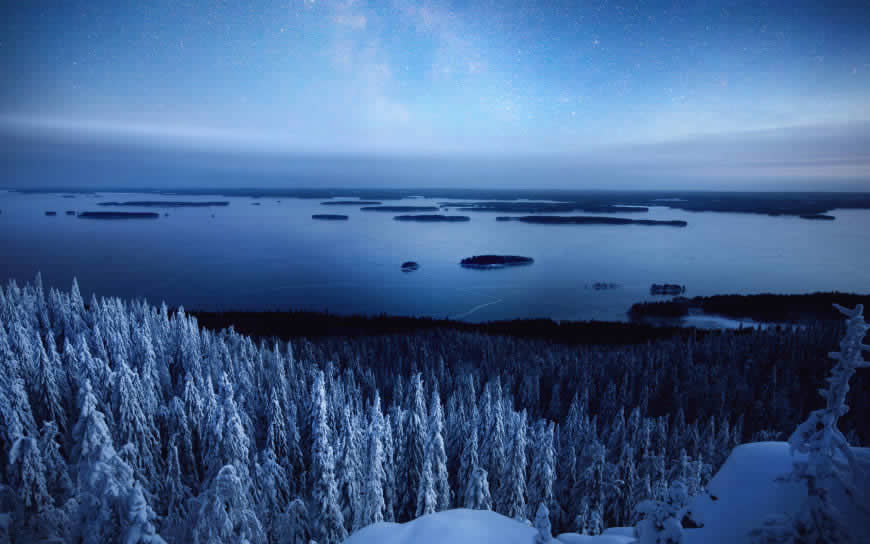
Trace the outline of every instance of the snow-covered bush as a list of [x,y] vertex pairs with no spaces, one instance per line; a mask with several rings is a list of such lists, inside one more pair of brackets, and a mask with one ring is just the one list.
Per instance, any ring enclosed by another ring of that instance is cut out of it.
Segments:
[[537,511],[534,522],[534,527],[538,532],[535,538],[535,544],[546,544],[553,541],[551,524],[549,517],[549,512],[545,504],[541,503]]
[[636,527],[639,544],[681,544],[683,536],[681,521],[686,512],[689,498],[686,485],[679,481],[675,481],[669,488],[665,500],[647,500],[638,504],[637,510],[646,517],[639,522]]

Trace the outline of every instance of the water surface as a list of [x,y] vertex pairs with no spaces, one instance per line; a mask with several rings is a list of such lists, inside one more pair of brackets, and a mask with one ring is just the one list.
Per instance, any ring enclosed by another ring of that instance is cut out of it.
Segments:
[[[0,279],[28,280],[41,270],[45,284],[67,288],[75,275],[84,294],[147,298],[151,302],[201,309],[312,309],[343,313],[382,313],[457,318],[475,321],[532,317],[621,320],[632,303],[656,298],[649,295],[650,283],[677,283],[687,285],[687,296],[733,293],[805,293],[824,290],[870,293],[870,210],[834,210],[835,222],[750,214],[690,212],[652,206],[648,214],[630,214],[631,218],[689,221],[686,228],[626,225],[541,225],[496,221],[494,213],[462,212],[472,220],[464,223],[419,223],[394,221],[391,213],[365,212],[351,206],[340,206],[349,221],[312,221],[311,214],[332,212],[336,209],[311,199],[189,196],[174,200],[229,200],[229,207],[157,209],[100,207],[97,202],[112,201],[174,199],[170,196],[110,193],[66,198],[59,194],[0,193]],[[458,266],[462,258],[486,252],[534,257],[534,265],[494,270],[474,270]],[[64,214],[68,211],[160,211],[157,220],[86,220]],[[388,202],[392,205],[437,205],[439,200],[417,198]],[[420,270],[404,274],[399,267],[404,260],[420,262]],[[593,290],[594,282],[615,282],[618,289]],[[58,216],[44,216],[45,211],[58,211]]]

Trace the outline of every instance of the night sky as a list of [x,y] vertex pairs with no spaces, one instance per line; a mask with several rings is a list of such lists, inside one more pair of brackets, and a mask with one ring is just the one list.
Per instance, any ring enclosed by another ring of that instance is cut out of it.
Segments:
[[[742,187],[755,180],[781,187],[870,189],[870,5],[866,2],[519,2],[356,1],[296,0],[279,2],[51,1],[5,2],[0,15],[0,136],[10,149],[33,148],[34,141],[123,142],[144,146],[213,152],[383,156],[478,157],[554,161],[604,170],[634,164],[638,170],[656,169],[662,176],[679,175],[721,187],[729,178]],[[555,180],[551,185],[571,186],[571,180]]]

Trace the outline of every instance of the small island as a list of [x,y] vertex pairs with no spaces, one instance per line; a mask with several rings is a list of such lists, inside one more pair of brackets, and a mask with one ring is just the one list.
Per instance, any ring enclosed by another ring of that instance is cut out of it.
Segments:
[[[595,282],[591,284],[591,288],[595,290],[609,290],[619,288],[620,284],[612,282],[602,282],[598,281],[600,282]],[[585,287],[590,288],[590,286],[588,285]]]
[[478,255],[462,259],[460,263],[462,267],[471,268],[485,269],[500,268],[511,266],[528,265],[534,263],[533,259],[529,257],[510,255]]
[[65,212],[67,216],[72,216],[76,215],[76,212],[72,210],[68,210]]
[[159,217],[159,214],[154,212],[82,212],[78,214],[77,218],[92,219],[112,220],[135,219],[155,219]]
[[360,209],[366,211],[391,212],[396,212],[400,213],[407,212],[435,212],[439,211],[439,208],[434,206],[367,206]]
[[125,201],[123,202],[101,202],[97,204],[100,206],[135,207],[169,208],[192,207],[222,207],[230,205],[228,201],[204,201],[200,202],[190,201]]
[[800,218],[808,220],[820,220],[831,221],[835,220],[835,216],[824,214],[808,214],[806,215],[801,215]]
[[674,284],[669,284],[652,284],[650,288],[650,295],[680,295],[686,293],[686,288],[684,285]]
[[321,205],[330,206],[347,206],[360,205],[377,206],[382,204],[382,201],[366,200],[337,200],[335,201],[325,201],[320,203]]
[[394,216],[393,220],[400,221],[427,222],[465,222],[470,221],[470,217],[466,216],[451,216],[436,214],[424,214],[420,215],[404,215]]
[[55,211],[45,211],[45,215],[48,216],[56,216],[57,214],[57,212]]
[[519,216],[515,217],[507,216],[497,216],[496,221],[515,221],[532,224],[555,225],[630,225],[653,226],[662,226],[685,227],[688,223],[682,220],[635,220],[626,218],[612,217],[586,216]]
[[412,272],[418,270],[420,266],[417,262],[411,261],[406,261],[401,264],[401,272]]
[[538,213],[565,213],[574,212],[597,213],[648,213],[648,207],[640,205],[626,205],[584,202],[551,202],[529,201],[484,201],[482,202],[439,202],[442,208],[452,207],[464,212],[470,211],[479,212]]
[[350,219],[348,215],[335,214],[313,214],[311,219],[318,220],[342,221]]

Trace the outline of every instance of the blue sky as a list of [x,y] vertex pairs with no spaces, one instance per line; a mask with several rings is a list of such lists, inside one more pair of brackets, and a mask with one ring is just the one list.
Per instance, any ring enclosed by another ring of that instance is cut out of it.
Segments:
[[0,59],[4,84],[0,88],[0,130],[6,135],[115,141],[183,149],[240,152],[509,157],[555,157],[581,164],[634,163],[698,175],[731,175],[745,179],[831,179],[831,185],[870,189],[870,152],[855,142],[866,143],[870,132],[870,9],[865,2],[587,2],[351,0],[104,2],[52,2],[38,0],[4,4],[0,29]]

